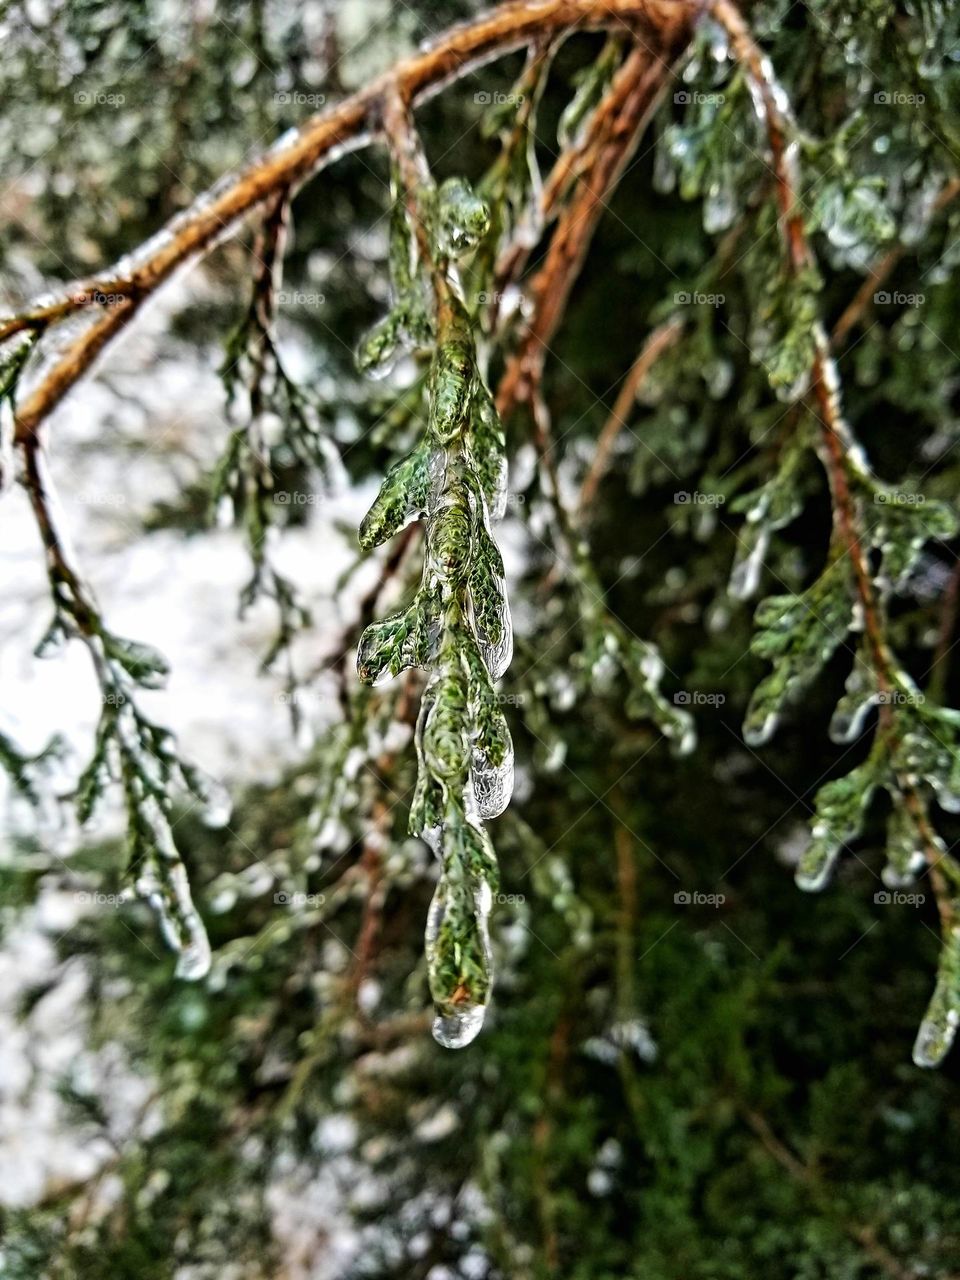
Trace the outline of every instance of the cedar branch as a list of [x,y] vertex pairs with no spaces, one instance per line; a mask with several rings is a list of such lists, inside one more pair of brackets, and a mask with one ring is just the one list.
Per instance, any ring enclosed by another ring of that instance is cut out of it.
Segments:
[[[550,35],[581,29],[623,28],[636,36],[651,67],[662,66],[676,55],[688,39],[701,5],[695,0],[520,0],[500,6],[475,20],[453,28],[427,48],[402,61],[364,89],[308,121],[237,174],[223,179],[189,208],[176,216],[129,260],[122,260],[101,276],[73,283],[55,298],[38,299],[21,312],[0,320],[0,342],[22,331],[42,331],[68,315],[92,306],[103,313],[67,350],[18,408],[15,430],[18,443],[33,434],[107,344],[130,320],[143,299],[151,295],[179,268],[207,251],[248,212],[282,189],[296,187],[345,150],[366,146],[381,125],[383,104],[393,93],[411,107],[483,63]],[[122,299],[104,304],[103,299],[118,296]]]

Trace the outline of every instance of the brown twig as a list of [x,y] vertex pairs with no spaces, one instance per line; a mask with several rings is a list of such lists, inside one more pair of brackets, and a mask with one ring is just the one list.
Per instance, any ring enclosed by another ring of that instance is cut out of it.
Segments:
[[505,420],[519,403],[532,401],[540,382],[545,356],[564,314],[571,291],[581,269],[595,229],[610,194],[631,157],[671,70],[664,60],[651,61],[647,50],[635,47],[620,68],[600,108],[590,154],[585,160],[574,195],[560,215],[544,262],[531,283],[532,314],[501,378],[496,397],[499,414]]
[[637,912],[637,875],[636,856],[632,834],[619,818],[619,809],[622,799],[618,794],[615,801],[617,814],[614,836],[614,847],[616,856],[619,909],[617,916],[617,1001],[619,1017],[625,1021],[635,1016],[634,961],[634,940]]
[[[769,1154],[791,1177],[805,1186],[815,1202],[828,1209],[831,1204],[824,1189],[820,1186],[815,1169],[798,1158],[778,1137],[762,1114],[747,1106],[743,1106],[739,1109],[745,1121]],[[916,1280],[917,1274],[913,1269],[905,1266],[877,1240],[875,1229],[869,1225],[846,1221],[842,1223],[844,1230],[891,1280]]]
[[[852,299],[836,322],[832,330],[831,339],[834,345],[840,343],[858,323],[871,304],[876,291],[888,278],[907,252],[907,246],[900,242],[876,261]],[[939,213],[960,194],[960,178],[952,178],[941,190],[933,203],[932,214]]]
[[[892,663],[883,632],[878,601],[858,528],[858,515],[848,476],[847,459],[850,432],[843,418],[829,339],[820,325],[816,326],[810,393],[817,406],[826,466],[834,495],[837,526],[853,566],[858,593],[864,613],[864,629],[882,692],[892,689]],[[790,146],[791,123],[785,114],[771,68],[732,0],[714,0],[711,12],[729,36],[735,56],[750,76],[766,130],[775,180],[775,190],[789,269],[795,276],[816,263],[806,233],[804,217],[797,194],[798,180],[794,153]],[[880,708],[889,714],[889,703]]]
[[[833,497],[836,528],[851,563],[863,619],[863,631],[880,694],[889,695],[896,686],[896,665],[886,639],[881,608],[860,530],[860,512],[850,481],[851,435],[842,413],[838,378],[828,335],[819,322],[814,329],[815,351],[811,373],[810,396],[816,406],[824,461]],[[712,0],[711,13],[728,34],[734,54],[752,81],[759,113],[766,129],[788,266],[795,276],[815,263],[797,193],[798,184],[794,151],[790,145],[791,122],[781,104],[783,100],[770,66],[733,0]],[[898,777],[898,785],[921,836],[942,923],[948,925],[955,911],[946,881],[938,866],[943,855],[928,817],[925,799],[911,779]],[[880,733],[894,735],[893,698],[886,696],[879,707]]]
[[[248,384],[250,412],[247,434],[257,465],[270,475],[263,439],[261,417],[265,407],[264,381],[270,356],[273,350],[273,332],[277,303],[277,292],[281,283],[289,207],[289,192],[284,190],[270,199],[265,206],[263,220],[254,244],[253,256],[257,265],[254,277],[253,290],[248,317],[250,369]],[[253,547],[255,558],[265,554],[265,547]],[[255,492],[250,492],[251,501],[256,501]]]
[[[377,944],[382,925],[387,888],[383,873],[383,849],[388,839],[392,809],[383,799],[381,792],[374,803],[370,821],[370,829],[366,837],[359,864],[362,872],[366,876],[368,888],[364,903],[361,923],[354,952],[357,959],[350,978],[350,988],[355,998],[374,961]],[[415,717],[414,693],[418,680],[417,671],[408,671],[395,705],[394,719],[397,724],[410,723]],[[374,762],[376,774],[389,775],[396,767],[398,752],[385,750]]]
[[282,189],[293,189],[346,149],[366,145],[380,124],[384,100],[392,93],[411,106],[479,65],[546,36],[572,30],[624,26],[642,39],[648,64],[659,68],[685,44],[701,6],[693,0],[544,0],[536,4],[518,0],[450,30],[429,47],[404,60],[360,92],[307,121],[285,142],[271,149],[174,218],[132,258],[132,262],[122,261],[102,275],[72,284],[57,298],[39,300],[0,322],[0,341],[19,332],[41,329],[83,308],[104,306],[103,298],[118,298],[71,346],[21,405],[16,416],[16,438],[21,441],[33,433],[109,341],[128,323],[141,301],[166,281],[177,269],[209,249],[249,211]]
[[596,495],[599,484],[608,467],[614,444],[622,429],[627,426],[639,389],[653,366],[662,354],[677,341],[683,330],[683,321],[675,315],[652,330],[623,381],[610,414],[598,437],[595,451],[589,468],[581,486],[578,502],[579,518],[584,521]]
[[960,559],[955,564],[943,596],[941,615],[936,646],[930,668],[930,676],[928,686],[928,695],[938,702],[943,702],[949,665],[947,659],[953,645],[953,636],[955,632],[960,608]]
[[556,1023],[551,1038],[543,1085],[545,1106],[533,1127],[532,1135],[534,1152],[533,1185],[544,1249],[550,1275],[559,1275],[560,1255],[556,1207],[551,1188],[549,1169],[549,1152],[553,1136],[554,1122],[553,1118],[563,1097],[566,1066],[570,1051],[571,1023],[569,1014],[565,1009]]

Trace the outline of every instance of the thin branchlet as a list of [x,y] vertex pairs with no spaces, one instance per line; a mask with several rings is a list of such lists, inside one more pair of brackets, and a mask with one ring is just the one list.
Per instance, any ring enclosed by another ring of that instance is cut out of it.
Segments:
[[426,429],[411,453],[394,464],[361,528],[361,543],[370,548],[390,538],[414,518],[425,521],[425,547],[422,580],[413,602],[392,616],[367,627],[359,643],[358,672],[364,682],[377,683],[415,665],[429,672],[417,724],[418,781],[410,816],[410,830],[426,839],[440,860],[440,876],[429,914],[426,939],[430,986],[437,1012],[433,1033],[442,1044],[457,1048],[470,1042],[480,1029],[492,987],[492,956],[487,926],[498,869],[484,822],[506,807],[512,786],[513,753],[509,732],[493,686],[510,661],[512,637],[502,561],[490,534],[490,520],[502,514],[505,479],[504,441],[481,367],[475,323],[464,301],[457,260],[475,251],[490,227],[488,207],[461,178],[435,185],[407,104],[395,93],[383,105],[383,127],[391,159],[393,195],[400,214],[391,221],[391,310],[359,347],[359,366],[370,371],[395,358],[398,350],[424,351],[429,361]]
[[150,720],[138,706],[137,690],[161,688],[169,672],[164,658],[151,646],[116,636],[108,627],[94,595],[78,569],[64,534],[55,492],[38,435],[30,435],[20,446],[24,482],[44,549],[53,609],[52,621],[37,648],[38,657],[53,654],[67,641],[78,639],[89,651],[102,702],[92,756],[79,777],[74,797],[77,815],[82,824],[91,817],[113,784],[119,784],[126,819],[127,843],[126,878],[157,914],[166,941],[177,954],[177,974],[190,979],[202,978],[210,966],[210,949],[203,923],[193,903],[188,878],[172,835],[172,810],[176,791],[204,805],[213,823],[226,821],[229,809],[225,791],[179,755],[172,733]]
[[[844,777],[828,782],[817,794],[812,843],[800,862],[797,877],[803,888],[819,889],[826,883],[843,845],[860,835],[871,796],[881,787],[891,795],[893,810],[888,824],[886,882],[893,886],[909,883],[926,864],[942,921],[943,947],[940,978],[914,1047],[914,1060],[921,1066],[937,1065],[949,1048],[960,1020],[960,986],[956,983],[960,865],[947,851],[930,820],[928,806],[931,793],[951,812],[960,806],[960,714],[928,704],[895,658],[887,633],[885,598],[912,570],[926,541],[956,533],[956,518],[944,504],[925,504],[922,512],[899,503],[898,496],[874,477],[842,411],[840,383],[829,336],[818,314],[814,291],[803,292],[817,267],[798,190],[798,146],[786,96],[733,0],[714,0],[710,12],[729,37],[733,54],[746,73],[770,155],[788,288],[810,300],[809,313],[799,319],[810,338],[809,366],[798,388],[817,421],[818,450],[828,477],[833,505],[834,535],[826,571],[802,597],[771,597],[760,606],[755,651],[773,660],[773,671],[756,691],[744,729],[749,741],[762,742],[772,733],[784,702],[809,682],[854,626],[862,632],[847,689],[831,723],[831,737],[842,743],[858,738],[871,707],[878,707],[878,729],[868,759]],[[798,513],[795,500],[768,487],[758,521],[774,507],[781,525]],[[850,329],[864,301],[859,294],[837,325],[841,335]],[[778,482],[789,495],[790,480],[782,465]],[[881,262],[874,279],[890,269],[890,262]],[[948,187],[940,198],[946,203],[954,194]]]

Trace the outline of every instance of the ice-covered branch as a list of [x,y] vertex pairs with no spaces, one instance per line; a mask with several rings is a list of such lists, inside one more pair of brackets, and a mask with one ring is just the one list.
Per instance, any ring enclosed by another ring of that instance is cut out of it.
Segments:
[[425,528],[424,566],[420,587],[411,605],[366,629],[359,644],[358,669],[361,679],[374,685],[412,666],[429,671],[416,728],[418,780],[410,815],[410,831],[424,838],[440,860],[440,876],[429,913],[426,938],[430,986],[437,1012],[433,1035],[448,1048],[470,1043],[481,1027],[492,987],[492,958],[487,923],[497,882],[497,863],[483,820],[501,813],[512,792],[513,752],[509,730],[493,686],[511,661],[512,633],[501,559],[489,525],[502,514],[506,482],[504,440],[477,346],[477,324],[465,304],[457,261],[475,250],[489,228],[489,208],[461,178],[435,186],[407,103],[393,94],[384,105],[383,130],[390,154],[394,205],[390,237],[392,307],[361,344],[357,362],[369,372],[389,365],[400,351],[428,351],[427,425],[419,444],[392,468],[360,530],[361,544],[369,548],[386,541],[412,520],[422,518]]
[[[942,958],[936,990],[914,1046],[914,1061],[921,1066],[935,1066],[949,1049],[960,1021],[960,933],[956,921],[960,888],[960,865],[947,851],[930,820],[927,803],[931,792],[949,812],[960,810],[960,713],[929,705],[895,658],[886,635],[885,596],[911,571],[926,540],[955,533],[956,518],[943,504],[905,505],[874,476],[843,415],[839,377],[825,325],[814,315],[810,332],[811,358],[806,393],[816,418],[820,455],[829,479],[834,515],[834,540],[825,572],[803,597],[776,597],[763,601],[756,616],[761,629],[754,648],[774,662],[774,670],[757,689],[743,730],[749,741],[763,742],[773,730],[783,701],[811,678],[851,630],[863,631],[852,671],[831,723],[831,736],[840,743],[857,739],[871,707],[878,707],[879,727],[867,760],[845,776],[829,782],[817,793],[812,843],[798,866],[797,882],[806,889],[823,888],[844,844],[860,835],[869,801],[879,787],[889,791],[894,806],[888,825],[886,882],[894,887],[909,882],[927,864],[942,923]],[[733,54],[746,73],[755,111],[765,132],[774,179],[789,287],[801,290],[816,265],[799,190],[795,132],[786,96],[733,0],[714,0],[710,11],[729,37]],[[786,490],[782,469],[756,511],[760,521],[775,501],[781,522],[791,518],[792,504],[774,486]]]
[[37,649],[38,656],[49,656],[71,639],[79,639],[89,651],[100,690],[101,709],[92,756],[79,779],[75,798],[78,818],[85,823],[112,784],[120,785],[127,827],[127,875],[136,891],[157,913],[165,939],[178,956],[177,973],[192,980],[202,977],[209,968],[210,950],[203,923],[194,906],[187,875],[173,838],[171,816],[175,788],[203,805],[212,824],[226,822],[230,809],[224,790],[179,756],[171,733],[148,719],[137,705],[137,690],[161,687],[168,671],[162,655],[148,645],[120,638],[108,630],[94,595],[75,564],[62,527],[57,500],[38,438],[31,435],[20,447],[26,486],[43,545],[54,612],[52,620]]
[[366,88],[306,122],[237,174],[228,175],[135,252],[98,276],[69,285],[62,293],[40,298],[13,315],[0,319],[0,342],[26,330],[41,333],[66,316],[92,307],[98,314],[97,322],[71,345],[19,407],[16,431],[19,440],[34,432],[105,346],[129,322],[142,300],[154,293],[177,269],[206,252],[246,214],[281,191],[294,188],[346,150],[367,145],[380,126],[384,102],[393,94],[412,105],[486,62],[543,38],[577,29],[611,28],[634,32],[642,38],[645,63],[661,69],[685,43],[701,6],[690,0],[517,0],[454,28],[417,53],[400,62]]
[[608,199],[635,148],[645,124],[668,77],[670,67],[660,59],[651,61],[647,49],[637,45],[629,52],[591,118],[589,131],[574,164],[558,163],[558,173],[545,187],[544,204],[548,210],[558,203],[569,184],[574,183],[573,193],[561,209],[546,257],[528,288],[533,310],[515,350],[511,354],[497,391],[497,407],[505,420],[518,403],[530,400],[538,387],[546,354],[564,314],[570,293],[581,269],[597,224]]

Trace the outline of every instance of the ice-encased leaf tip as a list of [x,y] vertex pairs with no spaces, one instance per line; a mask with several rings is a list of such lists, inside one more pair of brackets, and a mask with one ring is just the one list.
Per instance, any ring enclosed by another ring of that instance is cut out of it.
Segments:
[[952,1046],[960,1020],[960,925],[955,924],[944,934],[935,989],[917,1034],[912,1054],[915,1065],[925,1068],[933,1068],[941,1063]]

